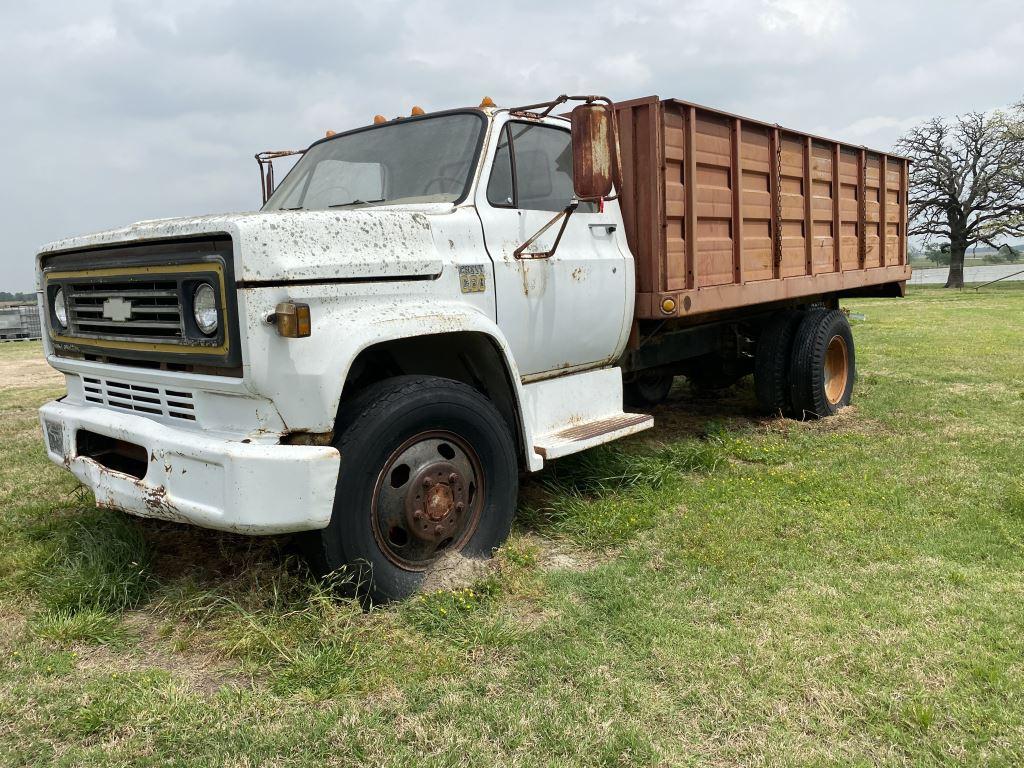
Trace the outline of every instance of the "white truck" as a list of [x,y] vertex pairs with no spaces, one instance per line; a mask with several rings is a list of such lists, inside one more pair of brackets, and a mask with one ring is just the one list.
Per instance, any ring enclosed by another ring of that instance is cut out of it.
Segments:
[[[320,572],[353,567],[373,601],[401,598],[415,591],[431,564],[447,552],[486,557],[507,537],[516,506],[519,471],[652,427],[652,417],[623,409],[624,383],[635,401],[658,402],[679,373],[711,387],[756,370],[758,395],[768,410],[825,416],[850,401],[854,375],[853,343],[837,297],[899,291],[909,274],[903,245],[871,265],[872,244],[861,234],[854,265],[846,265],[843,238],[834,237],[835,270],[820,271],[807,237],[808,272],[786,274],[792,242],[769,243],[768,275],[753,279],[760,252],[742,239],[728,255],[727,279],[714,282],[711,256],[724,242],[703,235],[700,186],[694,184],[678,217],[691,216],[682,281],[673,279],[671,235],[661,240],[662,256],[644,251],[643,217],[673,222],[672,201],[649,198],[650,190],[671,189],[664,172],[676,154],[690,152],[696,169],[712,168],[711,154],[699,161],[700,123],[721,113],[658,99],[614,105],[600,97],[561,97],[551,102],[504,110],[486,100],[478,107],[397,118],[324,138],[308,148],[277,188],[264,177],[265,206],[258,212],[149,221],[46,245],[37,256],[37,284],[47,360],[66,376],[67,394],[39,411],[47,454],[93,491],[98,505],[139,515],[248,534],[303,532],[311,563]],[[692,111],[688,143],[674,151],[671,132],[676,109]],[[644,109],[658,116],[647,139],[671,150],[646,158],[641,148]],[[780,150],[766,190],[784,203],[785,155]],[[753,231],[742,197],[730,215]],[[884,155],[873,183],[888,195]],[[573,99],[580,102],[566,119],[553,111]],[[873,182],[866,171],[855,183],[863,190]],[[729,173],[747,174],[737,160]],[[836,205],[837,236],[844,212]]]

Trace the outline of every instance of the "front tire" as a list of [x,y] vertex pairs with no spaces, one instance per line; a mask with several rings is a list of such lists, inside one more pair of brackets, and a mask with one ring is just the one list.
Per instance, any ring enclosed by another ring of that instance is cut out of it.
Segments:
[[359,592],[373,604],[402,599],[417,591],[428,568],[450,551],[474,558],[488,557],[509,535],[518,493],[518,469],[513,438],[503,417],[489,400],[474,389],[457,381],[425,376],[401,376],[372,385],[341,407],[334,444],[342,455],[332,518],[327,528],[308,534],[307,553],[312,568],[322,575],[344,568],[356,579]]

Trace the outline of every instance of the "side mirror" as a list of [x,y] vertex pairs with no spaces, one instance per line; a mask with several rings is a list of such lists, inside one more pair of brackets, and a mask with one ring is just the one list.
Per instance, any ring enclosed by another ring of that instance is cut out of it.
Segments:
[[612,193],[616,160],[616,139],[611,105],[591,102],[576,106],[571,113],[574,191],[578,200],[595,200],[608,198]]

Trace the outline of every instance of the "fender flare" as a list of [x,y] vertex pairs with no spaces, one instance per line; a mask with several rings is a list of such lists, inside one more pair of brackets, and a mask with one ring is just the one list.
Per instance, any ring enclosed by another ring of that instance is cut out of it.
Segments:
[[361,353],[375,346],[397,340],[456,333],[475,333],[486,337],[494,346],[504,366],[513,397],[518,428],[522,438],[526,464],[532,472],[543,467],[543,459],[533,451],[534,438],[531,425],[525,417],[523,406],[523,383],[509,343],[495,322],[482,312],[466,304],[432,299],[427,303],[421,299],[397,300],[391,298],[385,302],[374,300],[334,308],[329,327],[344,328],[343,337],[327,351],[331,361],[326,363],[332,374],[325,384],[334,383],[330,391],[325,391],[325,412],[336,415],[351,367]]

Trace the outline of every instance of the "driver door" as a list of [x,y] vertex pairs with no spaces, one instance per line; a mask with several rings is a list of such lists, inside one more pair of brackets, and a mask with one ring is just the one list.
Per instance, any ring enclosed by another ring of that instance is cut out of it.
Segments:
[[[631,321],[632,261],[622,243],[616,203],[599,213],[597,203],[583,202],[569,218],[555,254],[546,258],[516,258],[515,251],[571,202],[573,195],[571,135],[568,129],[534,120],[512,120],[502,125],[490,150],[489,171],[478,188],[476,201],[488,253],[493,261],[497,322],[509,342],[523,379],[537,379],[569,370],[611,364],[622,350]],[[539,237],[524,256],[550,250],[559,232],[560,220]]]

